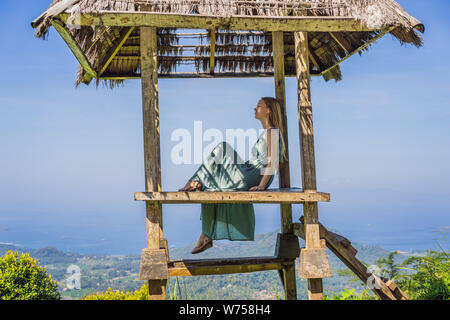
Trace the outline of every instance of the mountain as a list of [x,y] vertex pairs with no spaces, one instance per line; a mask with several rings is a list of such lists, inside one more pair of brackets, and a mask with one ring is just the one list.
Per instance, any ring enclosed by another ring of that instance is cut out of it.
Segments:
[[[8,250],[27,252],[40,262],[58,283],[64,299],[76,299],[93,292],[104,291],[108,288],[115,290],[132,291],[141,287],[146,282],[138,280],[140,255],[112,256],[94,254],[86,255],[62,251],[52,247],[47,247],[36,249],[20,247],[10,244],[0,244],[0,254],[3,255]],[[175,294],[175,286],[177,286],[176,296],[188,299],[272,299],[282,295],[282,288],[277,271],[265,271],[255,273],[171,278],[168,283],[168,296]],[[169,252],[171,259],[186,259],[264,256],[270,256],[274,254],[276,238],[279,230],[256,235],[254,241],[229,241],[223,240],[214,242],[214,247],[196,255],[189,254],[196,243],[191,243],[182,248],[171,248]],[[329,295],[341,291],[345,288],[361,288],[361,282],[349,283],[350,278],[336,275],[336,270],[347,268],[328,250],[330,264],[335,276],[324,279],[324,292]],[[352,243],[358,251],[357,257],[362,261],[370,264],[375,262],[379,257],[386,256],[389,252],[381,247]],[[68,276],[67,269],[72,264],[77,264],[81,269],[81,290],[67,290],[65,280]],[[298,278],[297,283],[298,299],[306,299],[307,287],[306,281]],[[300,245],[304,248],[304,242],[300,239]]]

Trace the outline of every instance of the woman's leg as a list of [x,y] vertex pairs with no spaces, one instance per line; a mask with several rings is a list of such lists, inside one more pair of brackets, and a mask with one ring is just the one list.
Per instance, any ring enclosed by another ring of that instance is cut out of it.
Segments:
[[202,191],[207,188],[213,190],[220,190],[223,188],[229,188],[230,181],[228,181],[229,173],[224,167],[229,168],[229,166],[243,161],[231,145],[225,142],[221,142],[215,147],[202,164],[188,181],[185,187],[178,191],[191,191],[200,190]]

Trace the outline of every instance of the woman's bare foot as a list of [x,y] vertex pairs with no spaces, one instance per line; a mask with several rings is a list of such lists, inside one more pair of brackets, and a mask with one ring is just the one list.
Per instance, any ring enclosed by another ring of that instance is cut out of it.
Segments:
[[185,187],[178,190],[179,191],[194,191],[201,190],[202,188],[202,183],[199,181],[188,181],[185,186]]

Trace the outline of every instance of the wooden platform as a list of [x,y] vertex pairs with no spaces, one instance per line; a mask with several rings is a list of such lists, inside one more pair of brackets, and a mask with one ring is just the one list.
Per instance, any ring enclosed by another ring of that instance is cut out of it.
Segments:
[[266,257],[256,257],[234,258],[209,259],[195,260],[173,260],[168,263],[170,277],[177,276],[215,275],[220,274],[242,273],[263,271],[270,270],[281,270],[285,266],[291,264],[296,259],[284,258],[280,258],[272,256]]
[[300,188],[282,188],[278,189],[268,189],[264,191],[225,191],[203,192],[199,191],[187,192],[136,192],[134,194],[135,200],[148,201],[159,201],[163,203],[285,203],[324,202],[330,202],[330,194],[319,192],[305,192]]

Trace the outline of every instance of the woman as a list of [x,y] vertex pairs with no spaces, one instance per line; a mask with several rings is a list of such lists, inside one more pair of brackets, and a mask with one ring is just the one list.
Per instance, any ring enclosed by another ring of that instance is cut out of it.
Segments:
[[[267,189],[273,181],[274,175],[277,171],[279,163],[283,163],[285,156],[285,147],[283,137],[283,129],[281,125],[281,108],[280,103],[277,99],[269,97],[262,97],[255,108],[255,118],[259,120],[264,130],[252,148],[252,155],[250,160],[243,162],[232,146],[225,142],[218,144],[208,157],[180,191],[258,191]],[[220,203],[216,204],[201,204],[202,233],[198,242],[192,253],[199,253],[211,247],[214,240],[226,239],[231,240],[250,241],[254,240],[255,218],[253,204],[239,203],[231,204]]]

